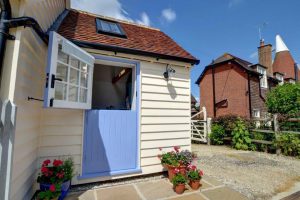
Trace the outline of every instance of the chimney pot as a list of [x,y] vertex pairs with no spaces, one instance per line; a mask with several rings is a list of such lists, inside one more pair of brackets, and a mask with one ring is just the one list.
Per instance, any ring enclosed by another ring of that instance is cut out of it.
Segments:
[[264,39],[261,39],[260,42],[260,47],[264,46],[265,44],[264,43]]

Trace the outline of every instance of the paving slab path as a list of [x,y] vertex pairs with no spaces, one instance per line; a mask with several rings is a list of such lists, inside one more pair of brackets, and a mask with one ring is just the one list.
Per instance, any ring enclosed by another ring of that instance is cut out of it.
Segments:
[[247,200],[248,198],[240,193],[224,185],[220,182],[208,176],[204,176],[202,180],[202,187],[198,190],[193,190],[188,186],[186,187],[186,191],[181,195],[176,194],[172,189],[172,185],[168,179],[164,178],[160,179],[141,182],[136,182],[115,186],[111,186],[103,188],[91,189],[86,191],[76,192],[76,191],[69,194],[66,200],[71,200],[75,199],[82,200],[169,200],[167,199],[174,200]]

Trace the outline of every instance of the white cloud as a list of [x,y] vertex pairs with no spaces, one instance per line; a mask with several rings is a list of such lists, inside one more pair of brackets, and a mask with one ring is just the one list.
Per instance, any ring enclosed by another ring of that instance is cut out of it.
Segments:
[[72,0],[72,8],[73,8],[86,11],[93,13],[111,17],[123,20],[132,21],[133,21],[129,16],[129,15],[123,7],[119,0],[98,0],[94,1],[88,0]]
[[149,17],[145,12],[141,13],[141,19],[135,19],[135,20],[130,17],[129,14],[123,7],[119,0],[97,0],[93,1],[89,0],[72,0],[72,8],[89,12],[118,19],[133,22],[135,21],[137,23],[148,26],[152,23]]
[[140,20],[136,20],[137,23],[140,24],[148,26],[150,26],[151,22],[149,16],[148,17],[147,13],[143,12],[141,15],[141,19]]
[[228,7],[229,8],[231,8],[240,4],[245,0],[229,0]]
[[171,22],[173,22],[176,18],[176,12],[173,10],[169,8],[162,10],[162,14],[161,14],[164,20],[165,20],[170,23]]

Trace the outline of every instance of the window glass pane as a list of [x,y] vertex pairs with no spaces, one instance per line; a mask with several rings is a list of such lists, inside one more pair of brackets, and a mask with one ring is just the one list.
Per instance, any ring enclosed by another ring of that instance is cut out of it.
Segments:
[[77,69],[79,69],[79,65],[80,61],[78,59],[71,57],[71,66]]
[[57,67],[56,78],[62,79],[63,81],[67,82],[68,67],[67,66],[60,63],[57,63]]
[[78,97],[78,89],[80,88],[73,86],[69,85],[69,97],[68,95],[69,101],[77,102],[78,100],[77,101]]
[[111,31],[116,33],[121,34],[121,32],[118,26],[116,25],[118,24],[110,23]]
[[59,49],[58,52],[58,60],[64,63],[68,64],[68,60],[69,56],[68,55],[64,53]]
[[66,100],[66,88],[67,88],[66,84],[60,82],[56,82],[55,85],[55,99],[60,100]]
[[80,102],[84,103],[87,102],[87,89],[85,89],[81,88],[80,91]]
[[87,85],[88,79],[88,74],[84,73],[81,73],[81,86],[86,87],[87,87],[88,83]]
[[88,73],[88,65],[84,63],[81,62],[81,70],[86,73]]
[[70,81],[68,81],[72,84],[79,85],[79,71],[72,68],[70,68]]
[[104,32],[105,31],[110,32],[111,31],[110,27],[110,23],[109,22],[101,21],[101,25]]

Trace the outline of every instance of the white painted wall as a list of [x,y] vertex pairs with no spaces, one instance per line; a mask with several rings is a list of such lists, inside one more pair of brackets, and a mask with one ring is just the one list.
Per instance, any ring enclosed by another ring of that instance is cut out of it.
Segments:
[[[42,103],[34,101],[27,101],[28,96],[39,98],[43,98],[43,90],[47,53],[47,47],[31,28],[26,28],[21,27],[9,31],[16,36],[17,40],[8,42],[8,52],[5,58],[5,67],[2,81],[3,85],[9,86],[0,91],[2,98],[7,98],[12,99],[18,109],[17,113],[14,150],[13,158],[12,183],[10,199],[14,200],[25,199],[30,199],[35,191],[34,183],[36,182],[38,163],[38,154],[40,138],[40,123],[42,111]],[[64,10],[65,6],[64,0],[23,0],[13,4],[13,17],[26,16],[31,16],[38,20],[44,30],[49,27],[60,13]]]

